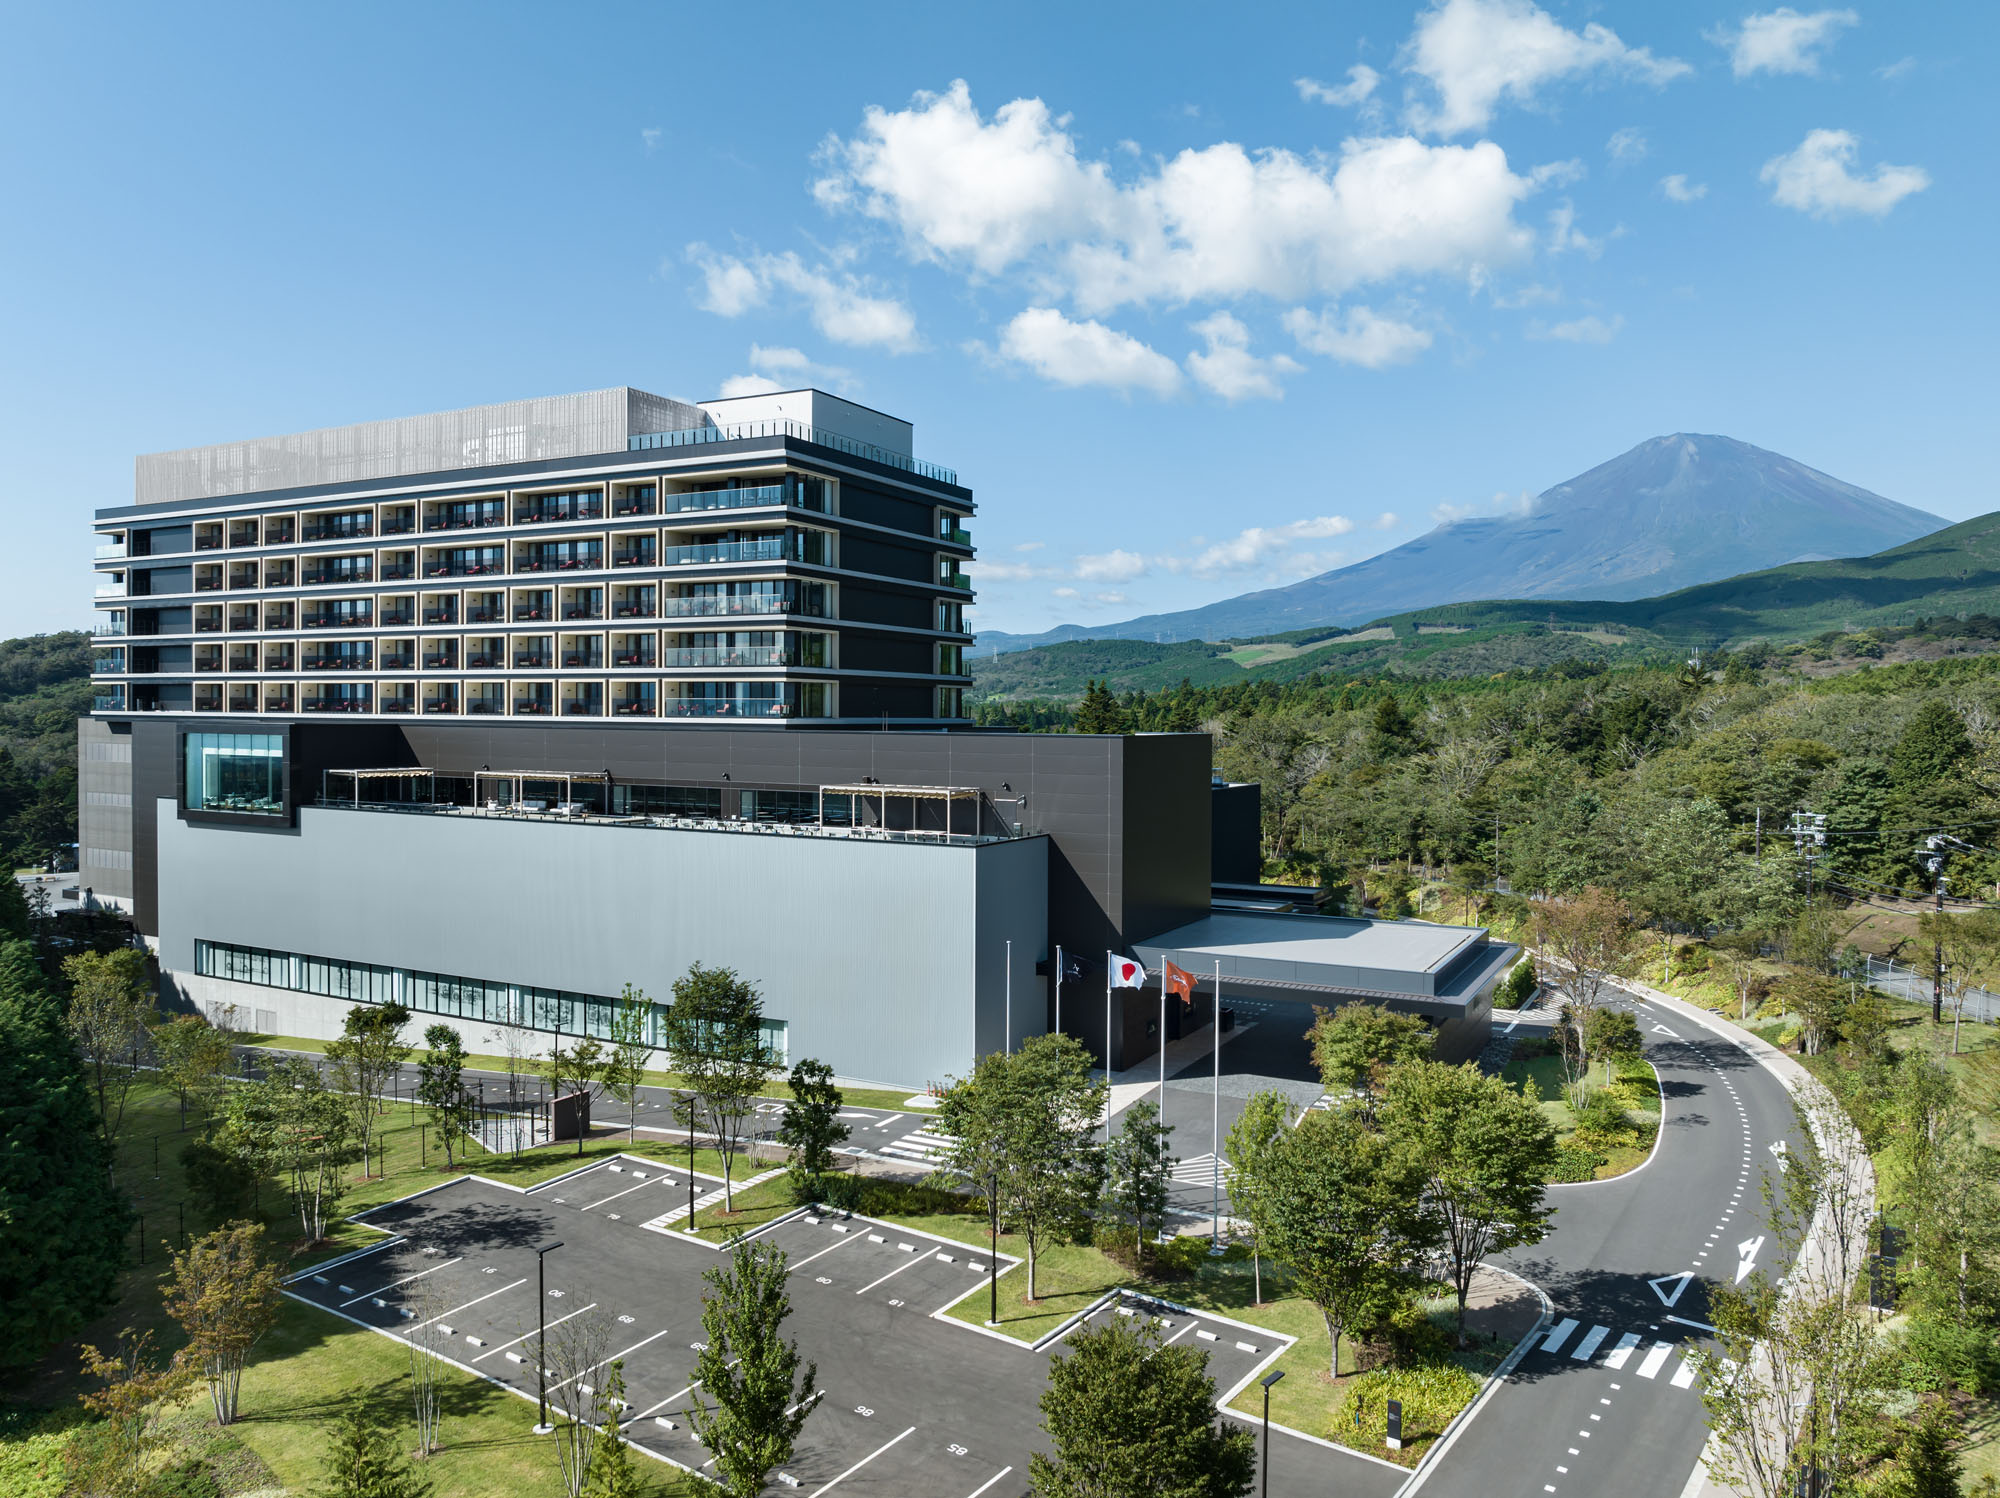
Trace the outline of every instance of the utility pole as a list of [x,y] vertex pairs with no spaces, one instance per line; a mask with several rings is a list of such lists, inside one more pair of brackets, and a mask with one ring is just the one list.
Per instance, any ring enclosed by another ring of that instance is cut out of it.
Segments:
[[1761,862],[1762,809],[1760,805],[1756,810],[1755,852],[1754,856],[1757,861]]
[[1809,906],[1813,896],[1813,866],[1825,844],[1827,815],[1807,812],[1794,812],[1788,829],[1794,838],[1795,850],[1806,863],[1807,899]]
[[1934,905],[1936,928],[1934,933],[1933,1004],[1932,1022],[1935,1027],[1942,1024],[1943,979],[1945,968],[1943,948],[1943,922],[1948,879],[1945,868],[1949,850],[1974,851],[1962,840],[1944,833],[1927,837],[1924,853],[1919,858],[1934,879]]

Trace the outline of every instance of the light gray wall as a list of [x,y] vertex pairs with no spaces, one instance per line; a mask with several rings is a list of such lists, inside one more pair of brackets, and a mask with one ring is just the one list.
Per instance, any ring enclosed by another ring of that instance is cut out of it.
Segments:
[[[165,798],[157,802],[161,966],[175,975],[192,974],[196,938],[585,993],[616,995],[627,981],[665,1002],[673,980],[696,961],[733,968],[762,987],[766,1016],[787,1021],[790,1058],[819,1057],[844,1077],[917,1087],[970,1069],[976,1029],[998,1041],[1006,939],[1014,939],[1016,1035],[1043,1028],[1032,968],[1046,953],[1046,838],[963,848],[757,833],[709,832],[300,808],[298,828],[266,831],[185,823]],[[206,985],[181,984],[191,998]]]
[[78,785],[79,883],[91,888],[95,897],[129,903],[133,896],[133,734],[115,733],[109,721],[85,717],[78,721]]

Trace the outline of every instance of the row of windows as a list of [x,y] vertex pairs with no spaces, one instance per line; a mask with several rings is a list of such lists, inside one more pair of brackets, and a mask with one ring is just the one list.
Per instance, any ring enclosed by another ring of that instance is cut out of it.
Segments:
[[[608,1040],[619,1000],[607,997],[284,952],[235,944],[196,940],[196,971],[204,976],[319,995],[355,1003],[399,1002],[414,1012],[569,1035],[588,1035]],[[763,1023],[765,1044],[778,1064],[786,1064],[788,1038],[786,1021],[766,1019]],[[667,1005],[649,1001],[647,1040],[656,1047],[665,1044]]]

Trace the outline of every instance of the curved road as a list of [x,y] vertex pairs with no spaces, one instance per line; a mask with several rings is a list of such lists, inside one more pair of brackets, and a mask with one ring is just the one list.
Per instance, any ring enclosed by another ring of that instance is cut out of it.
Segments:
[[1430,1472],[1403,1492],[1431,1498],[1544,1498],[1551,1494],[1618,1494],[1622,1498],[1682,1498],[1708,1433],[1689,1355],[1709,1344],[1707,1294],[1711,1283],[1732,1283],[1750,1267],[1780,1270],[1763,1189],[1778,1178],[1780,1154],[1799,1147],[1796,1119],[1784,1084],[1729,1040],[1672,1012],[1621,991],[1614,1000],[1633,1011],[1663,1086],[1663,1119],[1659,1143],[1647,1164],[1617,1180],[1551,1188],[1557,1211],[1550,1236],[1498,1262],[1540,1285],[1553,1304],[1553,1321]]

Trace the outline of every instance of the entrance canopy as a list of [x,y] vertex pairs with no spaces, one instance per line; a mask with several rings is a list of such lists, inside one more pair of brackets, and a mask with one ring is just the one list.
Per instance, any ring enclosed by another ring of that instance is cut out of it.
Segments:
[[1193,923],[1134,944],[1133,951],[1153,970],[1165,958],[1201,977],[1212,976],[1219,959],[1225,984],[1232,979],[1294,988],[1417,998],[1458,999],[1466,978],[1485,974],[1489,959],[1498,962],[1516,949],[1504,944],[1489,944],[1486,928],[1242,911],[1217,912]]

